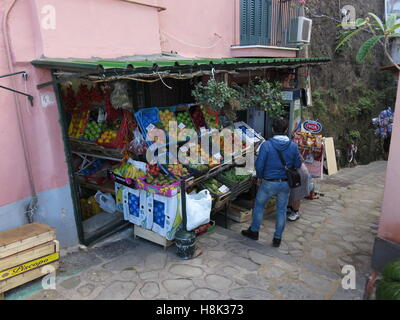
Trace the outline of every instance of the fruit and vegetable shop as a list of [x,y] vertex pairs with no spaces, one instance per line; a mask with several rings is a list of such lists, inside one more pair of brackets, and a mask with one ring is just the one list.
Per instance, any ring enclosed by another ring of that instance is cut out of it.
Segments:
[[[32,62],[34,66],[51,70],[52,81],[38,85],[38,88],[52,87],[56,94],[73,198],[78,233],[81,243],[89,244],[126,227],[133,227],[135,236],[158,243],[166,248],[173,243],[176,232],[182,229],[193,230],[198,237],[217,226],[228,228],[233,223],[249,221],[255,195],[254,170],[246,159],[254,162],[259,145],[271,135],[271,117],[278,114],[288,116],[293,130],[301,117],[301,107],[307,104],[304,90],[299,89],[299,69],[307,70],[310,66],[325,63],[325,59],[281,59],[232,58],[208,60],[161,60],[99,61],[37,60]],[[273,210],[273,202],[265,210]],[[203,197],[212,201],[202,202]]]

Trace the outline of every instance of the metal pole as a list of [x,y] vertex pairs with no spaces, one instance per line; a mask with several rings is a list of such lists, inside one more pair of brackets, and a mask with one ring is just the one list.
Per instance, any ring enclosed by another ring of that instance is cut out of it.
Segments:
[[27,72],[23,71],[19,71],[21,72],[17,72],[13,73],[0,76],[0,78],[3,78],[16,75],[20,74],[24,74]]
[[186,233],[187,231],[187,220],[186,205],[186,201],[185,180],[182,179],[181,182],[181,197],[182,211],[183,229]]
[[12,91],[12,92],[20,94],[26,96],[29,100],[31,104],[32,107],[33,105],[33,96],[30,95],[17,90],[16,90],[2,86],[0,86],[0,88],[2,88],[6,90]]

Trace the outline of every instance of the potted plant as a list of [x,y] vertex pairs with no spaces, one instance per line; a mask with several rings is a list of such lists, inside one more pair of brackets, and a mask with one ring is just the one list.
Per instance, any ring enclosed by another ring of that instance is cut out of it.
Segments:
[[234,89],[228,86],[225,82],[217,81],[214,79],[210,79],[205,87],[200,82],[192,92],[192,94],[198,104],[202,105],[207,113],[217,118],[222,112],[231,120],[235,119],[236,115],[233,109],[238,107],[234,103],[238,101],[238,92]]
[[253,107],[251,106],[262,109],[272,118],[275,118],[284,115],[283,101],[282,96],[282,87],[280,83],[276,82],[269,82],[264,79],[256,79],[255,83],[253,81],[248,84],[246,88],[242,89],[240,95],[240,103],[244,108]]

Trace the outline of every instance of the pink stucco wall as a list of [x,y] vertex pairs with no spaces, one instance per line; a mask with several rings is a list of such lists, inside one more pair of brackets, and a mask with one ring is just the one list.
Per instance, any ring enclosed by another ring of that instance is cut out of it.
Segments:
[[385,188],[383,205],[378,232],[378,236],[385,239],[398,243],[400,243],[400,166],[400,86],[398,86],[394,124],[394,127],[392,135],[391,145],[388,163]]
[[[108,58],[116,58],[127,55],[160,53],[160,45],[158,29],[158,9],[133,4],[117,0],[49,0],[17,0],[8,17],[8,27],[12,53],[13,70],[9,69],[6,55],[3,32],[0,32],[0,75],[25,70],[29,75],[29,79],[26,83],[21,76],[16,76],[17,90],[29,93],[34,96],[34,108],[30,105],[25,97],[19,96],[30,158],[37,192],[60,187],[69,183],[63,145],[59,123],[59,116],[52,87],[37,90],[36,85],[50,80],[50,71],[33,68],[30,62],[43,56],[53,58],[89,58],[93,57]],[[11,203],[26,197],[31,193],[27,177],[27,169],[24,159],[21,137],[18,128],[16,105],[13,94],[0,88],[0,104],[1,108],[0,127],[0,206]],[[56,30],[41,28],[41,21],[45,15],[42,12],[43,6],[51,4],[56,10]],[[0,4],[0,19],[3,19],[4,10],[12,1],[2,0]],[[48,95],[54,103],[44,107],[41,102],[42,95]],[[0,85],[13,87],[9,77],[0,80]],[[146,3],[158,5],[156,0],[147,0]]]
[[159,31],[158,11],[153,8],[134,4],[118,0],[87,0],[83,1],[71,0],[37,0],[36,3],[38,16],[42,16],[41,11],[44,5],[51,4],[56,9],[56,29],[42,29],[43,51],[45,57],[74,58],[89,58],[93,57],[108,58],[114,58],[122,56],[131,56],[141,54],[152,54],[160,52]]
[[[59,117],[55,104],[44,109],[40,104],[40,93],[36,89],[35,84],[50,80],[49,72],[41,70],[35,70],[28,62],[36,56],[36,50],[34,34],[35,28],[32,28],[31,2],[27,1],[17,3],[10,15],[9,28],[13,31],[9,34],[19,35],[19,37],[12,37],[12,53],[14,60],[13,70],[9,69],[5,49],[3,33],[0,33],[0,74],[6,74],[11,72],[26,71],[30,77],[28,81],[23,80],[20,75],[16,76],[16,89],[25,92],[31,93],[34,97],[35,105],[31,107],[26,97],[18,96],[23,121],[27,137],[28,151],[31,156],[31,163],[37,192],[58,187],[68,183],[64,152],[58,122]],[[0,127],[0,144],[1,148],[0,161],[0,206],[10,203],[31,195],[27,177],[27,168],[24,158],[21,136],[18,129],[17,106],[14,99],[14,95],[10,92],[0,89],[0,104],[1,108]],[[0,80],[1,85],[12,87],[11,78],[4,78]],[[3,20],[3,9],[0,13]],[[50,91],[54,102],[54,94]],[[20,40],[26,35],[25,41]]]
[[200,1],[186,0],[164,1],[164,3],[168,10],[160,12],[160,25],[161,45],[163,50],[168,52],[172,51],[177,52],[181,55],[191,57],[230,57],[230,46],[236,44],[238,40],[235,38],[238,31],[238,23],[239,19],[238,0],[204,0]]

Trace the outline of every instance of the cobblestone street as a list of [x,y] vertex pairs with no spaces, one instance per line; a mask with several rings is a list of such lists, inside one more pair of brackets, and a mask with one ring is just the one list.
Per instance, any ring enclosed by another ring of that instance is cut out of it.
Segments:
[[[322,299],[362,299],[379,218],[385,180],[386,162],[380,161],[364,166],[343,169],[337,174],[317,183],[324,196],[314,200],[304,200],[301,208],[302,216],[298,221],[287,223],[282,244],[279,249],[273,248],[271,244],[275,221],[274,214],[265,217],[258,242],[240,236],[240,230],[247,228],[249,223],[242,224],[230,222],[228,230],[219,227],[197,239],[197,245],[204,252],[194,260],[185,261],[177,258],[174,246],[165,251],[159,246],[140,239],[134,240],[131,233],[126,231],[86,250],[75,249],[64,253],[61,260],[61,271],[57,278],[57,290],[40,290],[40,280],[6,293],[6,299],[179,299]],[[345,290],[341,288],[342,266],[352,264],[357,270],[357,289]]]

